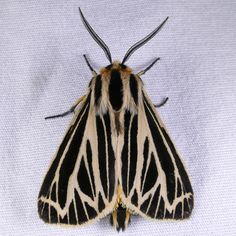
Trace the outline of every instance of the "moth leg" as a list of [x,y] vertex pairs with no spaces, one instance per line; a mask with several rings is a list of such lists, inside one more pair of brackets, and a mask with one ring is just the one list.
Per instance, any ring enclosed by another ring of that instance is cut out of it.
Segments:
[[159,104],[155,104],[153,105],[157,108],[161,107],[165,105],[169,98],[167,97]]
[[84,56],[86,63],[91,71],[94,77],[95,76],[97,75],[97,72],[94,70],[89,61],[85,54],[82,56]]
[[159,56],[158,58],[154,58],[156,59],[146,68],[138,73],[137,75],[140,76],[144,74],[153,67],[154,64],[159,60],[160,60]]
[[74,112],[74,111],[77,106],[78,105],[83,101],[86,96],[85,94],[84,96],[80,97],[72,107],[67,111],[63,113],[56,115],[45,117],[45,119],[51,119],[61,117],[63,117],[70,114]]

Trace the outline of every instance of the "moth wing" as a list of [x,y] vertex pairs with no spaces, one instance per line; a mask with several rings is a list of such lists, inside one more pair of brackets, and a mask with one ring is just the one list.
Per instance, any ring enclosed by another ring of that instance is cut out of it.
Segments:
[[153,105],[143,90],[142,94],[143,98],[139,105],[137,115],[126,110],[124,126],[125,124],[124,144],[121,156],[122,168],[122,188],[123,192],[122,201],[128,209],[145,217],[157,219],[183,219],[189,217],[193,208],[193,192],[189,178],[178,153]]
[[94,108],[91,104],[91,91],[85,99],[80,108],[76,113],[58,150],[51,164],[43,182],[38,198],[38,209],[39,215],[44,221],[48,223],[72,225],[79,225],[91,222],[95,220],[103,217],[111,212],[114,207],[116,198],[114,192],[116,182],[115,179],[115,161],[111,138],[111,131],[109,113],[105,114],[103,117],[97,116]]

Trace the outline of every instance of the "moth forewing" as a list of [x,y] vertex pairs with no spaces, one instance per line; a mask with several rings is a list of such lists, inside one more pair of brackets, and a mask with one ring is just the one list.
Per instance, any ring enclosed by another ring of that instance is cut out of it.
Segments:
[[[137,151],[137,157],[135,169],[135,177],[133,180],[133,186],[129,189],[128,193],[122,195],[123,201],[127,208],[146,217],[162,219],[179,219],[188,217],[192,211],[193,205],[193,193],[189,179],[184,167],[164,125],[143,88],[142,83],[140,84],[142,95],[138,108],[138,116]],[[131,153],[127,154],[127,158],[131,158],[132,154],[132,132],[128,131],[128,149]],[[127,176],[127,180],[122,182],[122,185],[126,191],[129,182],[130,186],[130,180]],[[130,165],[130,160],[123,164],[127,167],[127,173],[131,172]]]
[[[85,224],[101,218],[111,212],[115,205],[116,198],[113,191],[108,194],[104,192],[104,188],[99,171],[101,167],[100,159],[99,155],[107,157],[108,153],[102,153],[98,154],[98,136],[96,128],[96,116],[94,106],[89,103],[93,100],[90,94],[86,101],[76,113],[74,118],[58,151],[54,160],[51,165],[43,183],[42,188],[44,191],[41,190],[39,196],[39,213],[41,218],[48,223],[78,225]],[[115,182],[109,184],[109,188],[111,187],[115,189]],[[53,185],[56,184],[57,188],[52,192]],[[77,143],[80,147],[75,147]],[[51,197],[55,195],[58,197]],[[104,130],[105,135],[106,130]]]

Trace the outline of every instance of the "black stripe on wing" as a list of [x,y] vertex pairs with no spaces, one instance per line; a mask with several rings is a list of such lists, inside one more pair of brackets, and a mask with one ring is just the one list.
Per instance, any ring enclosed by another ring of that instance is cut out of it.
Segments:
[[[151,133],[151,138],[154,144],[157,155],[161,166],[160,167],[165,174],[163,176],[166,182],[166,191],[168,203],[165,200],[163,195],[160,191],[160,185],[158,185],[154,191],[151,191],[149,197],[144,201],[140,207],[140,210],[144,213],[153,218],[159,218],[182,219],[190,216],[193,206],[193,192],[189,178],[177,152],[169,136],[164,128],[159,122],[152,107],[145,96],[144,94],[144,109],[149,129]],[[153,152],[149,152],[150,144],[150,140],[146,137],[143,150],[143,166],[141,178],[141,183],[142,195],[148,192],[155,184],[158,178],[159,174],[157,170],[157,166]],[[169,213],[168,209],[172,204],[177,204]],[[177,174],[180,176],[177,178]]]
[[115,157],[114,152],[112,147],[111,134],[111,125],[110,116],[108,112],[102,116],[97,115],[96,118],[97,133],[98,149],[98,155],[99,169],[100,177],[105,196],[109,201],[111,201],[114,194],[115,180]]
[[130,111],[128,109],[125,113],[124,118],[124,144],[121,155],[122,165],[122,188],[125,195],[127,197],[134,184],[134,181],[136,172],[137,158],[137,143],[138,121],[138,115],[131,115]]

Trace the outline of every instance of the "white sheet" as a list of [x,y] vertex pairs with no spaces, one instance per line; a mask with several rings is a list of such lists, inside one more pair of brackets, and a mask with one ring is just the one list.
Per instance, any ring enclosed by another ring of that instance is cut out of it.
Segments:
[[103,52],[96,44],[82,25],[78,11],[79,5],[89,22],[109,46],[114,58],[122,59],[127,49],[134,43],[150,32],[168,16],[169,20],[162,31],[149,43],[134,54],[127,63],[137,72],[145,67],[156,55],[162,58],[143,78],[146,88],[154,103],[160,102],[164,97],[169,96],[169,102],[158,110],[181,154],[190,174],[195,194],[195,206],[191,219],[181,222],[148,221],[139,217],[133,217],[131,225],[123,235],[236,235],[236,123],[236,6],[235,1],[150,1],[110,1],[106,0],[78,1],[2,1],[0,4],[0,131],[0,235],[58,235],[118,235],[110,226],[108,218],[90,226],[78,228],[61,228],[44,224],[37,216],[37,195],[50,161],[72,117],[45,121],[43,117],[65,111],[85,92],[91,75],[82,56],[85,52],[96,69],[108,64]]

